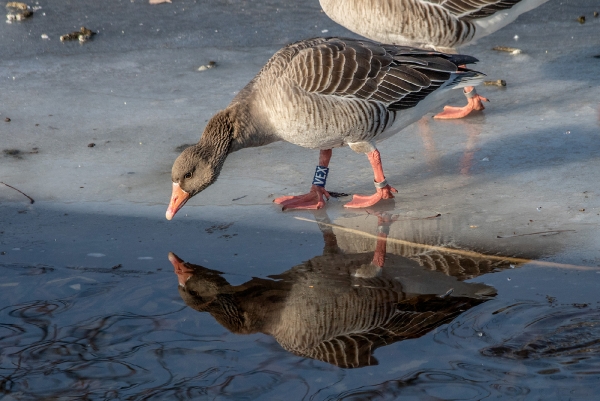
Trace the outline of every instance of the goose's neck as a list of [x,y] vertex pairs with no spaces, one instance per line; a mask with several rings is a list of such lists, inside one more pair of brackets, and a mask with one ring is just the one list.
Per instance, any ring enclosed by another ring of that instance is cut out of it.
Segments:
[[271,132],[270,126],[259,111],[253,110],[249,102],[232,103],[228,108],[234,128],[229,153],[237,151],[244,148],[252,147],[263,146],[278,140]]
[[202,149],[205,149],[212,154],[215,159],[224,159],[228,154],[244,148],[263,146],[281,139],[275,134],[268,121],[260,111],[254,110],[248,102],[238,102],[234,101],[228,108],[219,112],[214,116],[209,121],[205,129],[197,146]]
[[199,163],[197,167],[205,166],[208,163],[207,171],[211,173],[208,179],[210,186],[218,177],[228,154],[230,153],[234,135],[234,125],[227,110],[220,111],[211,118],[205,128],[198,143],[190,148],[191,157]]
[[213,158],[220,158],[220,157],[228,154],[231,146],[232,140],[232,134],[226,130],[220,131],[209,130],[205,130],[197,146],[202,149],[206,149]]
[[248,147],[261,146],[255,142],[260,142],[260,131],[256,126],[256,122],[249,111],[247,106],[239,104],[232,104],[226,109],[220,111],[210,119],[199,141],[198,146],[203,149],[207,149],[216,158],[226,157],[227,154]]

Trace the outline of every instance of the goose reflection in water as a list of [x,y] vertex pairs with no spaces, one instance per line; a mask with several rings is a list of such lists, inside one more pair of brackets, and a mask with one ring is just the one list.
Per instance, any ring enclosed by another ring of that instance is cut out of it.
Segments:
[[[241,285],[231,286],[220,272],[186,262],[171,252],[168,256],[177,276],[179,293],[188,306],[200,312],[208,312],[224,327],[236,334],[264,333],[270,335],[286,350],[300,356],[316,359],[344,368],[354,368],[378,364],[372,353],[379,347],[408,339],[417,338],[450,321],[463,312],[495,296],[495,289],[482,283],[467,283],[458,281],[510,266],[508,262],[464,257],[435,251],[425,252],[406,251],[407,256],[386,254],[386,240],[392,220],[388,214],[378,215],[377,242],[375,252],[349,254],[342,251],[326,215],[315,212],[326,243],[322,254],[269,279],[254,278]],[[458,272],[459,278],[448,275],[449,271]]]

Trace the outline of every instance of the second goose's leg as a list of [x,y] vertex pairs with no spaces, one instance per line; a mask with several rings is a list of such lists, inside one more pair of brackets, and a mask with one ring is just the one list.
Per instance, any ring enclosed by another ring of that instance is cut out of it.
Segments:
[[366,154],[372,166],[374,173],[374,182],[376,189],[376,193],[372,195],[354,195],[353,200],[350,202],[345,204],[344,207],[351,208],[362,208],[372,206],[374,205],[382,199],[390,199],[394,198],[393,194],[398,192],[395,188],[391,187],[387,182],[384,175],[379,151],[376,149]]
[[469,87],[465,87],[463,92],[467,98],[468,102],[466,106],[461,107],[449,106],[445,106],[443,111],[435,115],[434,118],[439,119],[456,119],[463,118],[469,114],[474,110],[485,110],[482,101],[489,102],[489,100],[477,94],[474,87],[470,86]]
[[329,199],[330,195],[325,189],[325,183],[327,175],[329,162],[333,151],[330,149],[320,151],[319,162],[310,192],[306,194],[297,196],[284,196],[276,198],[273,202],[283,206],[282,210],[297,209],[319,209],[325,206],[325,199]]

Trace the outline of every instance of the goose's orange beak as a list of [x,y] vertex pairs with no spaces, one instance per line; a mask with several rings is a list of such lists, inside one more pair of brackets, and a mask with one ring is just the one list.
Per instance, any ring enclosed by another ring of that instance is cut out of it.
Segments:
[[181,189],[178,183],[173,183],[172,196],[167,210],[166,215],[167,220],[171,220],[178,210],[188,201],[190,197],[189,193],[187,193]]

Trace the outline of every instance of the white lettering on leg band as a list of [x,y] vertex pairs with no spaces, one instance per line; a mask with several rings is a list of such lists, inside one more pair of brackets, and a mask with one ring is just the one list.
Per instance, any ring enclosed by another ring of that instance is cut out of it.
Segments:
[[327,177],[329,169],[329,168],[322,166],[317,166],[312,184],[318,186],[325,187]]

